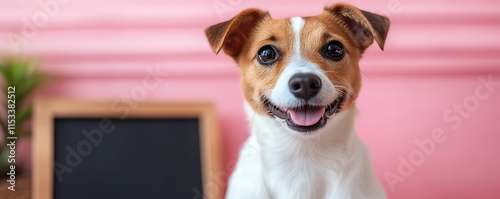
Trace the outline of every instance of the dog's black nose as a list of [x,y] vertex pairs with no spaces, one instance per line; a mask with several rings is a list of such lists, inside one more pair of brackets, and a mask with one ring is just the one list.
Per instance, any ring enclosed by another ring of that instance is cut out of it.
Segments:
[[309,73],[299,73],[292,76],[289,81],[289,90],[298,98],[306,100],[306,101],[312,98],[316,95],[317,95],[322,85],[321,81],[319,77],[313,74]]

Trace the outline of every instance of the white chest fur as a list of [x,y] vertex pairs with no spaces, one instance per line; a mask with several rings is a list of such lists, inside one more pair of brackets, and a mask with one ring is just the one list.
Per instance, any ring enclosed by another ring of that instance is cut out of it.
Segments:
[[385,198],[383,190],[373,173],[367,149],[356,136],[354,128],[354,118],[357,110],[345,110],[331,118],[321,134],[312,136],[295,135],[278,120],[256,114],[247,106],[247,111],[251,128],[251,135],[243,147],[235,170],[230,180],[226,198],[231,199],[267,199],[331,199],[335,198],[348,199]]

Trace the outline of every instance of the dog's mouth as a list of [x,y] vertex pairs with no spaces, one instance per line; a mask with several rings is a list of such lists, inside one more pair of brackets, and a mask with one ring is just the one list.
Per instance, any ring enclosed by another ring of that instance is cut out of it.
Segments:
[[340,111],[343,103],[345,100],[345,95],[341,94],[333,102],[328,105],[324,106],[305,104],[297,107],[281,108],[272,103],[269,99],[265,98],[262,99],[269,112],[269,114],[285,120],[288,127],[295,131],[302,132],[309,132],[317,130],[325,126],[330,116]]

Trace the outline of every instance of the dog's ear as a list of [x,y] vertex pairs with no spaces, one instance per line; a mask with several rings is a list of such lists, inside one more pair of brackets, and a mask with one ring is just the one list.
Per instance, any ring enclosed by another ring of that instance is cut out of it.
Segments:
[[210,45],[214,53],[218,54],[221,49],[223,49],[225,53],[234,58],[238,56],[244,43],[245,43],[250,33],[257,24],[264,16],[268,15],[267,12],[257,9],[248,9],[243,11],[236,16],[230,20],[208,27],[205,31],[207,37]]
[[346,28],[350,30],[352,34],[357,41],[360,49],[363,51],[372,44],[374,39],[375,39],[379,46],[383,51],[384,47],[384,44],[389,30],[390,22],[388,18],[384,16],[361,10],[353,6],[346,4],[339,3],[325,8],[325,12],[326,11],[335,16],[339,16],[346,26]]

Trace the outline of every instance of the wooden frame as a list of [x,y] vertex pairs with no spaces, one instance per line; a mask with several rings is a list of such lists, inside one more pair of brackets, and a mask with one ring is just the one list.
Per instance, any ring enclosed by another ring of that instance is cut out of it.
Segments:
[[[33,149],[33,184],[32,199],[53,199],[54,167],[54,118],[77,117],[90,117],[117,118],[122,116],[123,112],[111,111],[112,101],[89,101],[54,98],[36,99],[34,104]],[[139,118],[199,118],[200,124],[200,149],[202,168],[202,184],[204,191],[208,190],[207,186],[211,183],[210,174],[216,174],[222,170],[222,162],[220,150],[220,139],[214,106],[210,103],[203,102],[197,103],[183,103],[173,102],[169,103],[161,102],[140,102],[138,106],[130,109],[126,117]],[[213,190],[214,186],[210,186],[214,194],[214,199],[223,199],[223,187],[216,187],[220,190]]]

